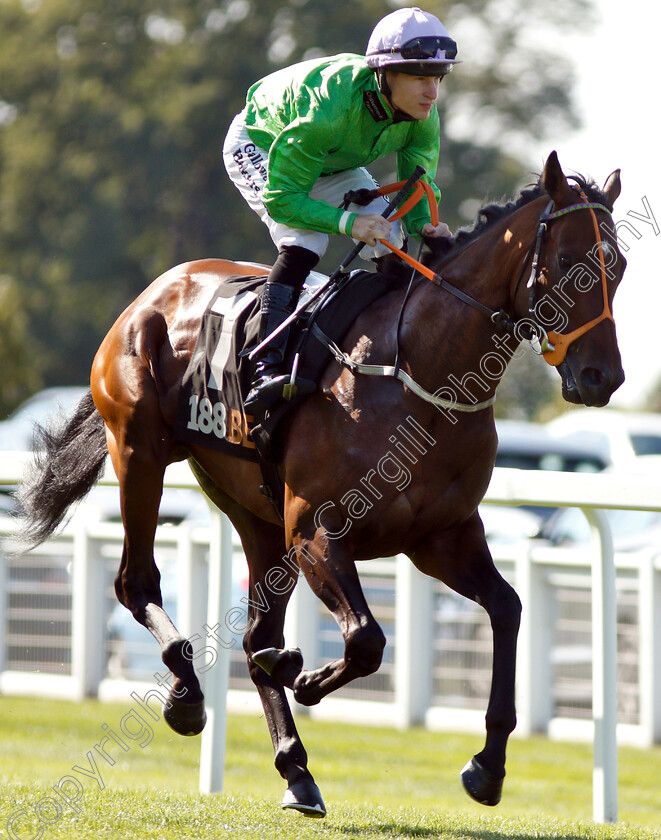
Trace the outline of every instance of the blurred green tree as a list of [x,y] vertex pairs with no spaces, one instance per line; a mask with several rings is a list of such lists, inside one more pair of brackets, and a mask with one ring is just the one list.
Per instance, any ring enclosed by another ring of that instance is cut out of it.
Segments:
[[[0,394],[0,417],[40,385],[85,383],[95,350],[114,317],[159,273],[186,259],[210,256],[271,261],[274,250],[262,225],[246,207],[225,175],[220,150],[226,127],[243,104],[248,85],[270,71],[303,58],[342,51],[362,52],[374,22],[403,2],[379,0],[85,0],[0,0],[0,271],[2,275],[0,351],[4,374]],[[589,0],[557,0],[552,4],[524,4],[503,0],[428,1],[425,8],[439,15],[459,42],[462,63],[444,85],[440,108],[445,137],[437,180],[444,194],[442,217],[454,227],[471,220],[484,199],[510,195],[528,179],[525,143],[569,130],[578,123],[571,99],[573,76],[567,59],[553,48],[563,30],[586,23],[592,6]],[[347,248],[343,241],[330,250],[324,265],[330,271]],[[389,178],[393,162],[386,162],[378,176]]]

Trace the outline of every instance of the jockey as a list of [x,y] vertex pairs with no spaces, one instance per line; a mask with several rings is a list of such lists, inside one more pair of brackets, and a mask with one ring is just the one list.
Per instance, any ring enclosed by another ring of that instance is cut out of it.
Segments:
[[[309,60],[271,74],[250,87],[245,108],[232,122],[222,151],[227,172],[245,200],[267,226],[279,253],[262,294],[260,314],[260,342],[293,312],[305,280],[327,248],[329,234],[346,234],[367,245],[360,257],[377,259],[391,252],[376,240],[388,239],[401,247],[404,236],[399,222],[391,224],[380,215],[387,203],[382,197],[363,207],[340,208],[347,191],[376,187],[376,183],[364,166],[393,152],[397,155],[398,178],[407,179],[418,164],[424,167],[438,200],[441,195],[432,180],[438,164],[440,130],[436,102],[439,84],[456,62],[457,47],[438,18],[415,7],[396,10],[378,22],[369,40],[365,56],[345,54]],[[284,329],[262,352],[245,405],[247,410],[260,414],[277,402],[288,379],[281,370],[289,331]],[[431,237],[451,235],[446,224],[432,225],[427,204],[421,201],[406,217],[407,233]]]

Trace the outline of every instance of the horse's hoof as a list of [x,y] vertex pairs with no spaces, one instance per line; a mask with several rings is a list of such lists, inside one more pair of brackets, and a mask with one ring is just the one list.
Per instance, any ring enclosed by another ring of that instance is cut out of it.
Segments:
[[313,782],[309,780],[302,780],[292,785],[285,792],[282,802],[282,809],[294,809],[311,818],[322,818],[326,816],[326,809],[318,786]]
[[464,767],[461,773],[461,779],[467,793],[475,800],[481,804],[489,806],[494,806],[498,804],[501,798],[504,777],[497,777],[481,765],[477,758],[473,757]]
[[[303,667],[303,658],[300,649],[279,649],[271,647],[251,654],[251,659],[270,676],[286,685],[293,681]],[[293,674],[292,679],[286,679]]]
[[178,734],[186,736],[194,736],[200,734],[204,728],[207,718],[204,701],[193,703],[185,703],[170,695],[168,701],[163,706],[163,716],[168,725]]

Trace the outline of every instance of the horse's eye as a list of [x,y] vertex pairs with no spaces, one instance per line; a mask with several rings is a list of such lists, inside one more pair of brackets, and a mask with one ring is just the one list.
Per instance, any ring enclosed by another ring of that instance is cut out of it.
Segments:
[[568,269],[572,266],[573,262],[572,258],[567,255],[559,255],[558,261],[561,268],[564,269]]

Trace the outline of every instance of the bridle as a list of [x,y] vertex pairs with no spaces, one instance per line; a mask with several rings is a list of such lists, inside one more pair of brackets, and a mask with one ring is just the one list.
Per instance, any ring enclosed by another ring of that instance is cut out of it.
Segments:
[[[379,241],[434,283],[469,305],[488,316],[497,327],[503,327],[514,333],[517,338],[531,341],[538,340],[541,354],[549,365],[557,366],[563,363],[568,349],[575,340],[606,319],[614,323],[608,298],[607,275],[601,235],[595,210],[605,211],[610,217],[611,211],[603,204],[589,201],[584,192],[577,186],[572,186],[582,201],[554,211],[554,200],[550,200],[539,219],[535,238],[522,263],[514,285],[511,300],[515,300],[527,264],[532,259],[527,286],[529,290],[528,313],[524,318],[515,320],[504,310],[494,310],[480,302],[386,240]],[[549,223],[579,210],[588,210],[593,222],[600,267],[603,298],[603,308],[600,315],[568,333],[561,333],[543,328],[535,316],[535,311],[542,272],[540,262]],[[437,206],[430,201],[431,220],[434,225],[438,224]],[[420,190],[417,200],[425,194],[430,198],[428,190]],[[391,220],[402,216],[403,206]],[[412,206],[408,202],[405,212]]]
[[[610,216],[611,212],[605,205],[595,202],[590,202],[584,192],[577,187],[573,187],[584,201],[553,211],[554,201],[550,200],[540,218],[536,235],[532,246],[523,262],[513,288],[512,301],[515,299],[528,261],[532,255],[531,268],[527,285],[529,292],[528,315],[537,331],[541,352],[548,364],[556,366],[564,361],[568,348],[575,340],[606,319],[614,322],[608,298],[607,275],[601,235],[595,210],[605,211]],[[599,258],[603,299],[603,308],[600,315],[579,327],[569,333],[547,332],[533,316],[538,302],[537,297],[542,270],[540,266],[541,255],[549,222],[561,218],[578,210],[589,210],[592,219]]]

